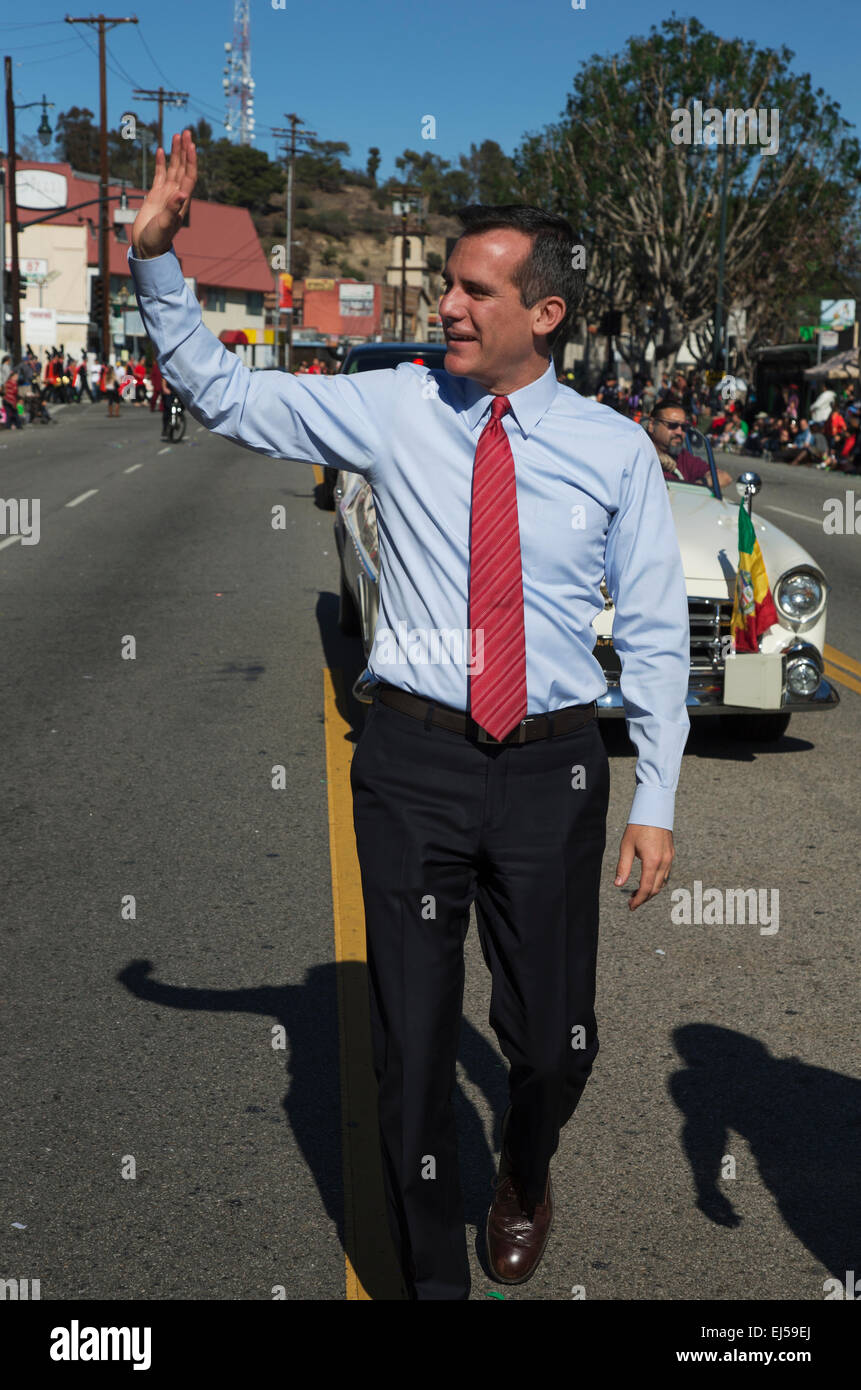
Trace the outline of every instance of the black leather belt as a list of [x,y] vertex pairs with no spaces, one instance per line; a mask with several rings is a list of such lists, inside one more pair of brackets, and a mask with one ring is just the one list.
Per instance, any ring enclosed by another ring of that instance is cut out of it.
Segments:
[[597,716],[596,703],[569,706],[546,714],[527,716],[503,740],[497,740],[479,725],[466,713],[411,694],[391,685],[380,683],[376,696],[381,702],[411,716],[424,720],[427,728],[433,724],[476,739],[479,743],[517,744],[550,738],[574,731]]

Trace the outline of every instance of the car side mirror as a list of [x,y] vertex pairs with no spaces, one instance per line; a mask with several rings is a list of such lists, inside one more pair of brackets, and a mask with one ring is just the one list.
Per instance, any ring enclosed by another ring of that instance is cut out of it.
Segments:
[[745,471],[738,476],[736,483],[737,492],[741,497],[754,496],[761,490],[762,482],[760,475],[753,471]]

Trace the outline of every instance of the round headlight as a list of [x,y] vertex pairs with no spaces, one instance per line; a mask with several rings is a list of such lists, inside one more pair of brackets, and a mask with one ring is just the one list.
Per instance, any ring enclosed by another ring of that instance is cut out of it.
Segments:
[[808,570],[798,570],[786,574],[779,581],[774,590],[774,600],[780,616],[791,623],[807,622],[819,614],[824,606],[826,593],[825,586],[820,577]]
[[815,662],[807,658],[799,658],[789,663],[787,669],[787,684],[791,692],[796,696],[808,697],[814,694],[818,688],[821,680],[821,673]]

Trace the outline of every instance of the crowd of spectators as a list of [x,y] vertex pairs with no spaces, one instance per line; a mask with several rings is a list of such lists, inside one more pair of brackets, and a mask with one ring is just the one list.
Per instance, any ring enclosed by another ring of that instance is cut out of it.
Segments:
[[[626,383],[607,373],[592,398],[645,425],[661,402],[673,400],[682,404],[688,424],[709,437],[715,450],[752,457],[764,457],[793,466],[813,466],[822,470],[861,473],[861,406],[852,383],[839,393],[826,384],[811,401],[805,415],[802,410],[803,391],[793,381],[774,391],[771,412],[759,408],[754,388],[740,378],[727,377],[710,387],[703,371],[678,372],[662,375],[658,384],[651,377],[636,377]],[[573,373],[559,373],[559,380],[573,386]]]
[[61,349],[52,348],[44,354],[44,360],[28,346],[25,356],[17,363],[13,363],[10,354],[5,354],[0,362],[0,427],[21,428],[26,424],[51,423],[53,418],[47,407],[51,405],[79,405],[84,401],[107,404],[107,416],[119,416],[122,404],[131,404],[138,408],[148,405],[153,412],[162,406],[164,394],[161,372],[155,360],[149,368],[143,357],[114,363],[101,362],[94,354],[82,354],[77,358]]
[[[76,357],[62,349],[52,348],[41,356],[28,346],[22,361],[13,364],[10,354],[3,355],[0,365],[0,428],[21,428],[26,424],[51,423],[53,418],[47,407],[52,404],[73,405],[87,401],[105,404],[107,417],[120,416],[122,405],[149,406],[151,411],[163,411],[165,399],[170,398],[170,386],[163,381],[157,361],[148,366],[144,358],[108,363],[100,361],[93,352]],[[339,369],[314,356],[310,361],[302,360],[294,370],[296,374],[334,374]]]
[[293,374],[337,374],[338,367],[331,368],[321,359],[314,357],[310,363],[305,361],[300,362],[293,372]]

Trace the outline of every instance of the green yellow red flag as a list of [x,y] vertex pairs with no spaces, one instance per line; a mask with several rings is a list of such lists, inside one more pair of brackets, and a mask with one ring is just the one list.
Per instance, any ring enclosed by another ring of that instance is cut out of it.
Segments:
[[731,627],[735,652],[758,652],[760,635],[778,621],[761,550],[752,521],[742,500],[739,507],[738,541],[739,553]]

